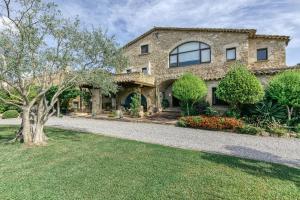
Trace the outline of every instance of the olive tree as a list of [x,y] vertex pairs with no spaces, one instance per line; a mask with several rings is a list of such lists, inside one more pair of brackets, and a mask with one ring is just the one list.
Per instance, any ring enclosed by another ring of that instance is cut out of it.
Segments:
[[220,82],[217,88],[216,93],[217,97],[222,100],[228,103],[236,112],[241,104],[254,104],[262,100],[264,96],[264,91],[263,87],[260,82],[242,63],[236,63],[232,65],[230,70]]
[[274,99],[278,101],[278,103],[286,107],[287,109],[288,116],[288,120],[291,120],[294,112],[294,109],[300,107],[300,71],[293,70],[289,71],[283,72],[273,77],[270,82],[267,89],[267,93]]
[[193,75],[189,73],[187,73],[174,82],[172,89],[173,95],[177,98],[183,103],[186,108],[188,116],[189,114],[190,116],[190,111],[193,106],[195,103],[200,101],[207,93],[207,87],[204,81],[196,76]]
[[[66,90],[76,85],[88,84],[94,87],[101,87],[104,92],[115,92],[117,88],[111,77],[111,73],[126,65],[126,60],[122,55],[121,49],[117,48],[113,38],[109,37],[99,29],[88,30],[80,26],[78,19],[72,20],[63,18],[55,3],[45,3],[39,0],[17,0],[13,1],[9,0],[3,0],[1,4],[1,9],[2,29],[0,33],[0,79],[1,87],[7,95],[14,98],[5,99],[0,97],[1,102],[19,107],[22,112],[22,122],[18,137],[22,137],[23,141],[28,144],[42,144],[46,143],[46,137],[44,133],[44,126],[48,119],[55,111],[54,106],[58,100],[58,97]],[[46,94],[53,86],[57,86],[57,90],[50,99],[46,99]]]

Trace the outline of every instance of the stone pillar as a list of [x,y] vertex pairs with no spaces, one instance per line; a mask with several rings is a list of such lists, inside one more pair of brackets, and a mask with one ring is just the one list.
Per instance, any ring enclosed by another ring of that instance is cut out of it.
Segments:
[[[141,101],[140,104],[142,103],[142,86],[139,86],[136,91],[139,96],[140,100]],[[140,109],[142,110],[146,108]],[[144,106],[141,106],[141,108]],[[147,108],[146,109],[147,109]]]
[[157,84],[155,89],[156,103],[156,109],[159,113],[161,109],[161,103],[160,92],[159,87]]
[[102,111],[102,97],[101,90],[99,89],[93,89],[91,90],[92,92],[92,116],[95,116],[101,113]]
[[112,110],[116,110],[117,109],[116,102],[116,98],[113,97],[111,98]]
[[[83,112],[83,99],[81,94],[79,98],[80,98],[80,112]],[[80,91],[82,94],[83,89],[82,91],[82,87],[80,87]]]

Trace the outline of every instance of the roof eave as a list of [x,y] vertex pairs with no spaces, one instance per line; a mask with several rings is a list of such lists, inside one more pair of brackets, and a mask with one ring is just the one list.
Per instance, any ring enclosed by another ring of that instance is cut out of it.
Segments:
[[122,48],[126,48],[131,45],[155,31],[192,31],[211,32],[223,32],[240,33],[244,33],[248,34],[249,37],[254,37],[256,33],[256,30],[254,29],[237,29],[227,28],[229,29],[223,28],[187,28],[169,27],[153,27],[153,28],[139,36],[133,40],[124,45]]

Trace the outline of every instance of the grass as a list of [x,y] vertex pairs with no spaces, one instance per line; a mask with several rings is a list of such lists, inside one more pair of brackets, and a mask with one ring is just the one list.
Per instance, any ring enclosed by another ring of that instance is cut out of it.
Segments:
[[7,144],[6,142],[12,138],[16,127],[8,127],[0,126],[0,199],[20,199],[24,200],[35,199],[171,199],[264,199],[280,200],[289,199],[293,200],[300,199],[300,169],[290,168],[286,166],[243,159],[221,155],[217,155],[154,145],[78,132],[50,128],[46,130],[50,139],[47,147],[30,147],[20,144]]

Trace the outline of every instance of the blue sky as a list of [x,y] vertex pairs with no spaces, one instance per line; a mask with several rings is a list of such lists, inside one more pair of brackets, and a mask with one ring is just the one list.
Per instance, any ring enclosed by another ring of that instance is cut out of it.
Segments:
[[100,27],[116,37],[118,43],[122,45],[155,26],[197,27],[239,28],[255,28],[259,34],[268,34],[289,35],[292,39],[287,49],[287,65],[294,65],[300,62],[300,0],[217,0],[153,0],[59,0],[55,0],[66,17],[73,17],[78,15],[81,21],[89,26]]

